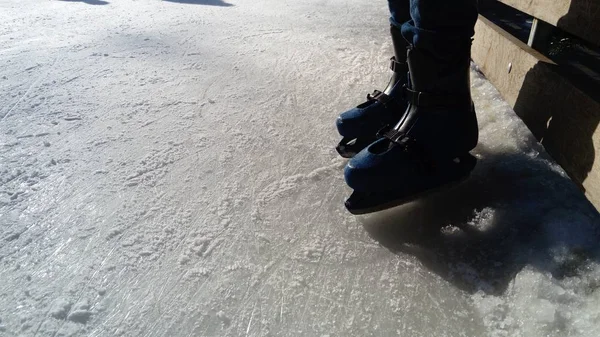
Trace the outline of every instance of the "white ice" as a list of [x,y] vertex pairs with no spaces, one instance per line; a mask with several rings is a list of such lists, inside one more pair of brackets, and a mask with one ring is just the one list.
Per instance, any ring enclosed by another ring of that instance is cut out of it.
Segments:
[[469,181],[453,190],[380,214],[354,218],[342,206],[350,192],[342,178],[343,161],[333,150],[339,139],[333,123],[338,113],[360,102],[366,93],[385,84],[390,51],[385,1],[335,0],[137,0],[26,1],[0,0],[0,336],[581,336],[600,337],[599,214],[546,153],[495,90],[480,74],[473,70],[473,88],[481,131],[478,166]]

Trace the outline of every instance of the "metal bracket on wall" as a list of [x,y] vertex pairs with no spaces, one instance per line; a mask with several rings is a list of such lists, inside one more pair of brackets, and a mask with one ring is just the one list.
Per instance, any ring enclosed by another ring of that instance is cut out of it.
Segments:
[[528,43],[527,41],[528,46],[533,47],[534,41],[535,40],[537,31],[538,25],[539,20],[537,18],[533,18],[532,24],[529,36]]

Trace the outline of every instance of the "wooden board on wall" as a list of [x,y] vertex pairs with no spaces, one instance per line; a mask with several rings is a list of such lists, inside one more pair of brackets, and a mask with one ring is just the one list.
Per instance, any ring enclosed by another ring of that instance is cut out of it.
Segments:
[[477,23],[472,55],[475,62],[486,76],[496,87],[551,155],[585,191],[591,202],[600,210],[600,127],[600,103],[591,98],[561,75],[557,67],[548,59],[481,16]]
[[499,0],[502,2],[521,11],[547,22],[597,45],[600,45],[600,1],[596,0]]

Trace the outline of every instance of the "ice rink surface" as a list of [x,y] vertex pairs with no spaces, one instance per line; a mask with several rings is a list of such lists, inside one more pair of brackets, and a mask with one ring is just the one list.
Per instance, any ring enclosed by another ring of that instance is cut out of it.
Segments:
[[338,113],[362,101],[366,93],[385,85],[391,46],[388,36],[386,3],[354,0],[169,0],[92,0],[82,1],[0,0],[0,317],[0,336],[488,336],[497,337],[600,336],[600,216],[500,97],[497,91],[474,69],[472,86],[480,124],[479,164],[469,180],[458,188],[379,214],[354,218],[344,210],[343,199],[351,193],[342,180],[343,161],[333,150],[339,140],[334,123]]

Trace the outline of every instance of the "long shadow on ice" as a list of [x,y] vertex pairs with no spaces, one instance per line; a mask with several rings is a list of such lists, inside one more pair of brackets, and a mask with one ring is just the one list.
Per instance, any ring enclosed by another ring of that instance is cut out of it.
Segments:
[[109,2],[101,0],[61,0],[59,1],[68,2],[81,2],[92,5],[105,5],[109,4]]
[[557,279],[576,275],[591,260],[599,261],[600,215],[576,186],[557,169],[546,161],[523,154],[495,154],[480,150],[481,157],[477,167],[468,181],[456,188],[383,213],[361,218],[364,227],[374,239],[395,253],[414,255],[428,268],[463,290],[471,292],[482,291],[488,294],[503,294],[516,274],[527,264],[543,272],[549,272]]
[[173,2],[187,4],[205,5],[212,6],[219,6],[226,7],[235,6],[232,4],[228,3],[221,0],[162,0],[168,2]]

